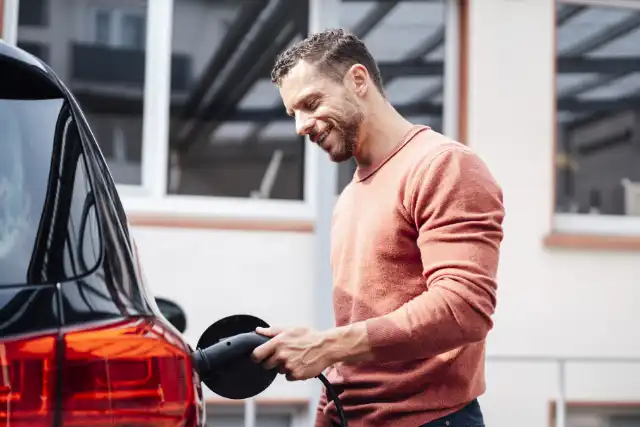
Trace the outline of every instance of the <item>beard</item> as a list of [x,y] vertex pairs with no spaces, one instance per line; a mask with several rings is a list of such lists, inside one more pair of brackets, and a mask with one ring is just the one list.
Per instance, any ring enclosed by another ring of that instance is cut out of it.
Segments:
[[353,100],[347,99],[346,105],[343,111],[342,118],[334,120],[332,133],[335,132],[335,135],[329,135],[330,138],[337,139],[335,143],[325,149],[333,162],[340,163],[348,160],[352,158],[358,143],[360,129],[361,125],[364,120],[364,115],[358,105]]

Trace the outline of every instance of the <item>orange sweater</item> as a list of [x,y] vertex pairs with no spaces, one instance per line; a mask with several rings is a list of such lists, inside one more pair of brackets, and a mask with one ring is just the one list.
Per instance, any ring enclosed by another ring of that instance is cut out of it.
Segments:
[[[364,321],[375,357],[373,362],[335,365],[326,372],[329,381],[335,385],[351,426],[371,427],[378,426],[415,427],[458,410],[485,390],[484,367],[485,337],[493,325],[491,317],[496,304],[496,275],[504,214],[501,190],[484,163],[468,148],[426,127],[414,126],[400,145],[383,161],[366,169],[359,169],[339,199],[334,212],[331,260],[334,284],[334,307],[337,326]],[[318,409],[316,427],[331,425],[331,420],[339,421],[332,401],[328,404],[324,390]]]

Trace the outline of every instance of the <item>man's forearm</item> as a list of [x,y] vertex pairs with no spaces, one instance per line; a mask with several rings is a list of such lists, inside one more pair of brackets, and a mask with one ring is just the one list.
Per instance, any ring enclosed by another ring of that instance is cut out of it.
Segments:
[[465,345],[483,340],[493,325],[491,317],[494,307],[494,298],[487,294],[484,298],[477,296],[472,298],[465,295],[470,293],[464,285],[452,279],[442,279],[447,282],[435,286],[389,314],[370,319],[365,322],[370,348],[371,358],[377,361],[396,361],[430,357],[450,351]]
[[357,362],[373,360],[373,355],[371,352],[367,328],[365,322],[357,322],[355,323],[331,329],[326,332],[325,347],[328,355],[332,364],[340,362]]
[[472,302],[460,296],[456,290],[463,289],[463,285],[450,279],[442,279],[449,281],[448,286],[435,285],[431,290],[420,295],[389,314],[329,330],[325,343],[333,363],[342,362],[379,361],[397,361],[431,357],[483,339],[492,327],[491,315],[494,307],[493,297],[489,295],[484,298],[477,298]]

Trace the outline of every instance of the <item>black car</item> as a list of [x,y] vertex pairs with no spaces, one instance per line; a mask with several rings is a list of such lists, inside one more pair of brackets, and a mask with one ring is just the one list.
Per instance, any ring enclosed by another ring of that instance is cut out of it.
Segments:
[[184,314],[171,301],[156,300],[145,284],[128,222],[106,163],[80,107],[70,92],[46,64],[16,47],[0,42],[0,426],[173,426],[192,427],[204,425],[204,407],[201,385],[190,359],[191,349],[181,335],[185,327]]

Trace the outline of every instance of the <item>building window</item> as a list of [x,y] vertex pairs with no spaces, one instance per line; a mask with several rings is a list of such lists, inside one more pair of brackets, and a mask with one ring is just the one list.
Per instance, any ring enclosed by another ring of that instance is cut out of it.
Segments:
[[308,35],[308,2],[299,0],[277,1],[238,0],[231,2],[174,2],[172,55],[188,58],[189,69],[172,69],[170,113],[168,190],[170,194],[286,200],[304,200],[305,140],[296,134],[293,121],[286,114],[276,87],[270,82],[270,71],[280,50]]
[[605,0],[585,3],[558,1],[556,6],[557,52],[556,98],[557,106],[556,118],[555,189],[555,210],[557,214],[592,216],[603,218],[640,216],[640,49],[640,6],[627,2],[625,7]]
[[206,405],[206,427],[243,427],[246,425],[253,425],[263,427],[300,427],[308,424],[308,405],[306,401],[302,402],[270,402],[268,403],[256,401],[253,413],[255,418],[253,423],[247,423],[247,414],[252,413],[247,408],[249,402],[245,401],[240,403],[228,404],[212,401],[208,401]]
[[20,6],[18,18],[18,22],[20,26],[31,27],[47,27],[49,23],[48,15],[49,17],[49,7],[50,0],[20,0]]
[[[416,123],[430,126],[437,131],[456,138],[452,129],[444,129],[445,71],[445,54],[447,47],[447,15],[456,5],[454,1],[443,0],[429,1],[356,1],[342,0],[340,16],[340,26],[348,29],[364,41],[379,64],[383,78],[385,93],[388,99],[395,108],[408,119]],[[355,164],[351,161],[338,166],[338,193],[352,180],[355,170]]]
[[[310,34],[309,15],[321,7],[340,7],[338,25],[349,28],[365,40],[382,66],[386,95],[406,117],[457,138],[447,126],[447,111],[457,111],[447,78],[457,79],[457,71],[444,63],[456,41],[451,39],[450,10],[459,0],[352,1],[288,0],[185,1],[181,0],[120,2],[89,0],[75,3],[64,0],[21,0],[19,5],[38,4],[45,8],[47,27],[37,28],[20,23],[16,42],[47,58],[49,64],[80,101],[128,210],[136,212],[187,213],[229,217],[235,215],[278,220],[313,220],[317,188],[313,181],[322,180],[319,156],[325,155],[296,134],[294,121],[286,115],[278,90],[270,81],[270,71],[279,52]],[[339,165],[339,192],[354,173],[354,162]],[[314,19],[315,31],[326,28],[330,19],[321,13]],[[171,37],[146,37],[149,27],[156,34],[171,34]],[[311,1],[316,1],[318,8],[310,9]]]
[[97,44],[117,48],[139,50],[143,50],[145,46],[146,28],[146,18],[143,12],[111,8],[113,9],[96,9],[93,14],[93,41]]
[[90,1],[73,2],[60,0],[51,1],[50,8],[45,6],[50,1],[41,0],[19,1],[21,17],[25,8],[35,7],[48,13],[44,20],[50,24],[45,28],[33,28],[20,22],[17,44],[34,50],[33,46],[41,47],[36,51],[49,64],[80,102],[113,175],[115,181],[119,184],[141,186],[142,173],[141,164],[142,159],[143,107],[145,73],[146,1],[135,1],[135,8],[120,9],[115,6],[105,9],[95,9]]
[[[640,405],[623,403],[613,403],[609,404],[605,403],[571,402],[566,405],[566,427],[635,427],[640,426]],[[551,412],[551,421],[555,424],[556,412],[553,406]]]

